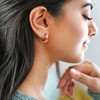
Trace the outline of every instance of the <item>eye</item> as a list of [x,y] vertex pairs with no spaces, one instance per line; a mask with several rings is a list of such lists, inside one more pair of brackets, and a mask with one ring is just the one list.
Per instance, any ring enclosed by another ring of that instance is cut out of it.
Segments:
[[84,19],[87,20],[91,20],[94,19],[83,14]]

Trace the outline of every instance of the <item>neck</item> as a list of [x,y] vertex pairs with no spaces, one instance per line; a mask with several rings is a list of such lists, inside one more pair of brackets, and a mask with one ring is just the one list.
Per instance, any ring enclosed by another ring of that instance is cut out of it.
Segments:
[[46,50],[42,48],[41,50],[41,46],[38,45],[39,48],[40,46],[40,48],[35,50],[36,52],[34,63],[32,67],[31,71],[25,80],[19,88],[19,90],[23,92],[25,94],[29,96],[34,97],[39,100],[45,100],[45,96],[43,94],[43,89],[44,89],[48,74],[49,67],[54,63],[48,58],[50,58],[46,52]]

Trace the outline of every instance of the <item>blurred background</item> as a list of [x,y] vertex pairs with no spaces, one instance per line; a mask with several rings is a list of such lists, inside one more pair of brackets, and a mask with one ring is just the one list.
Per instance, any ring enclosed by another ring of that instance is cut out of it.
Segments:
[[[58,97],[60,90],[56,88],[59,81],[59,78],[58,78],[55,66],[55,64],[50,68],[47,82],[45,89],[45,91],[44,91],[48,99],[49,100],[58,100]],[[86,51],[85,56],[85,60],[90,60],[94,62],[100,67],[100,32],[98,32],[96,36],[94,37],[96,38],[93,38],[89,46],[89,49]],[[92,11],[91,15],[93,18],[93,19],[95,22],[98,28],[99,31],[100,29],[100,10],[99,12],[100,6],[100,0],[91,0],[93,1],[93,5],[94,7]],[[60,69],[61,77],[62,75],[67,68],[72,65],[72,64],[61,62],[60,63]],[[78,83],[76,83],[84,89],[87,90],[87,87],[85,85]]]

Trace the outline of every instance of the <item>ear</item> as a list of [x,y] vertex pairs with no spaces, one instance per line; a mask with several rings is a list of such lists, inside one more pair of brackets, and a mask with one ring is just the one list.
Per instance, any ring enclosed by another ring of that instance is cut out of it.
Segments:
[[32,29],[39,38],[44,39],[44,35],[46,34],[50,35],[48,33],[48,26],[46,22],[46,17],[47,9],[45,7],[39,6],[33,9],[32,10],[30,13],[29,19],[30,23]]

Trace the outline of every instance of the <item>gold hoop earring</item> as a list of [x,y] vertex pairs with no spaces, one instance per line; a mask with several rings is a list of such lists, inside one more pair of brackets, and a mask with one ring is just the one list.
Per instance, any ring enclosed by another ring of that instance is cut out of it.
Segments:
[[42,39],[43,43],[47,43],[48,41],[48,34],[45,34],[44,37],[43,41]]

